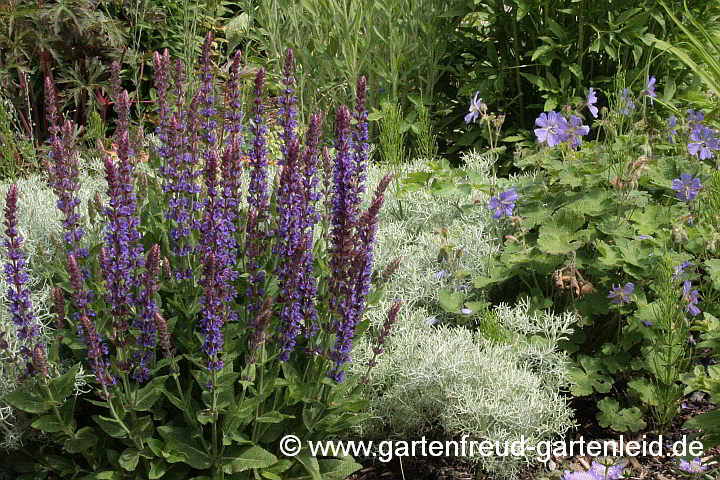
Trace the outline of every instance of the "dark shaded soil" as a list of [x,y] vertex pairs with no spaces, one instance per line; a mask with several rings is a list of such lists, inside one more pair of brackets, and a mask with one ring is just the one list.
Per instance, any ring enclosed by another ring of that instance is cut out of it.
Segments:
[[[357,459],[367,467],[353,475],[347,480],[496,480],[492,474],[473,472],[472,468],[461,463],[458,459],[445,457],[411,458],[394,459],[387,464]],[[616,460],[624,464],[630,479],[641,480],[679,480],[689,478],[677,469],[677,459],[666,455],[661,457],[646,456],[626,457]],[[516,477],[520,480],[555,480],[562,479],[565,470],[574,471],[583,471],[588,469],[594,458],[578,456],[567,458],[554,458],[546,465],[540,464],[524,470]],[[664,453],[669,454],[671,445],[685,436],[691,441],[690,435],[696,431],[682,429],[682,425],[693,416],[713,409],[715,406],[708,403],[705,397],[696,397],[684,401],[670,431],[663,434]],[[590,405],[579,403],[575,405],[579,427],[566,436],[566,441],[583,439],[586,443],[591,440],[618,440],[619,434],[610,430],[599,427],[594,420],[594,412]],[[648,431],[624,435],[625,443],[631,440],[646,441],[658,440],[658,433]],[[706,478],[720,479],[720,465],[713,465]],[[707,459],[720,455],[720,449],[714,449],[706,452],[703,458]]]

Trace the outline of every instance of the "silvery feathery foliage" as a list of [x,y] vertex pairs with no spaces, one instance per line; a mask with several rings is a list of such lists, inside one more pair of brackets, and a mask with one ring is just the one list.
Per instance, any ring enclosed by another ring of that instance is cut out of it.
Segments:
[[[55,253],[53,242],[62,241],[62,213],[55,207],[56,197],[43,175],[36,175],[17,180],[18,200],[18,230],[25,240],[24,248],[28,262],[28,286],[35,316],[40,329],[40,338],[46,339],[51,332],[49,325],[52,321],[51,306],[51,286],[45,273],[50,271],[43,267]],[[105,181],[97,175],[92,175],[93,168],[99,168],[92,162],[87,162],[87,170],[80,173],[82,187],[79,193],[81,201],[78,207],[81,214],[81,225],[86,229],[86,234],[82,241],[88,244],[99,242],[102,232],[87,225],[87,202],[94,196],[96,191],[104,192],[106,188]],[[22,444],[22,432],[15,424],[15,411],[10,406],[0,403],[0,448],[14,449]],[[3,306],[0,310],[0,331],[8,332],[9,351],[17,355],[18,349],[14,327],[6,307],[8,286],[4,276],[0,276],[0,300]],[[15,375],[6,375],[4,371],[4,362],[0,361],[0,397],[16,388]],[[0,210],[4,209],[9,183],[2,182],[0,186]],[[76,382],[76,393],[82,392],[85,387],[87,374],[80,372]],[[46,344],[48,340],[40,340]]]
[[[524,435],[529,444],[564,433],[572,424],[572,413],[560,392],[568,385],[567,355],[558,351],[557,342],[570,333],[570,326],[575,319],[572,315],[528,315],[528,304],[522,302],[515,306],[502,305],[494,309],[493,316],[499,327],[508,333],[503,342],[496,342],[463,328],[450,328],[443,325],[444,315],[435,306],[438,288],[463,289],[463,280],[454,280],[451,275],[437,275],[444,268],[470,271],[470,278],[484,273],[488,257],[498,249],[490,239],[492,212],[480,207],[461,218],[452,204],[453,199],[439,200],[424,191],[409,192],[403,200],[409,214],[401,220],[386,214],[378,227],[377,264],[380,269],[394,258],[401,257],[400,266],[385,288],[385,293],[378,305],[367,310],[366,317],[377,327],[381,326],[393,300],[402,299],[404,304],[376,367],[370,371],[369,386],[371,419],[360,427],[360,435],[373,438],[415,439],[424,434],[458,438],[467,433],[471,439],[513,442]],[[507,457],[473,458],[500,478],[512,478],[519,466],[531,459]],[[493,183],[489,173],[492,159],[473,153],[464,157],[469,168],[488,176],[488,183]],[[373,354],[373,345],[367,338],[354,349],[358,374]],[[446,243],[464,251],[450,266],[438,264],[437,252]],[[381,175],[376,169],[369,169],[368,191]],[[410,171],[423,169],[423,162],[416,162],[408,167]],[[471,195],[487,202],[487,196],[476,191]],[[447,229],[443,237],[434,232],[439,229]]]

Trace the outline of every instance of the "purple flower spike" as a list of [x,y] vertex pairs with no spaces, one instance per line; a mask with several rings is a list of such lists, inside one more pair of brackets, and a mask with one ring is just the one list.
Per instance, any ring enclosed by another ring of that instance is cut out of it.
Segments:
[[137,367],[133,376],[139,383],[150,379],[150,371],[154,358],[154,351],[158,341],[158,329],[156,320],[157,310],[155,295],[159,287],[157,280],[159,276],[161,267],[160,250],[159,244],[155,244],[148,254],[145,263],[145,271],[139,279],[140,289],[134,303],[138,311],[132,327],[140,331],[136,339],[136,344],[140,350],[136,352],[135,363]]
[[227,318],[223,297],[222,285],[218,281],[218,264],[214,253],[205,258],[202,285],[204,290],[202,300],[203,308],[202,312],[203,316],[200,323],[204,339],[202,349],[208,358],[207,367],[210,372],[222,370],[225,364],[219,357],[223,350],[224,342],[224,336],[222,330]]
[[689,202],[695,199],[697,194],[702,188],[699,178],[693,178],[690,174],[684,173],[681,174],[679,179],[674,179],[672,183],[672,190],[676,191],[676,198],[684,202]]
[[536,119],[535,123],[539,128],[534,130],[539,142],[547,142],[550,147],[553,147],[564,142],[568,139],[567,128],[568,130],[568,122],[561,114],[553,111],[547,113],[543,113]]
[[615,286],[614,283],[612,289],[606,297],[612,299],[611,303],[620,305],[621,304],[629,304],[632,300],[632,296],[635,287],[633,283],[627,282],[624,287],[619,285]]
[[476,92],[474,98],[470,102],[469,108],[469,112],[464,118],[466,123],[472,123],[476,121],[482,113],[483,114],[487,110],[487,106],[482,102],[482,98],[478,98],[480,92]]
[[698,156],[702,160],[708,159],[713,157],[713,151],[720,149],[720,140],[715,136],[715,132],[711,129],[705,126],[697,125],[692,129],[691,138],[693,141],[688,144],[688,153],[693,156]]
[[281,100],[282,105],[278,112],[281,119],[280,123],[283,127],[283,144],[281,148],[283,156],[277,163],[281,165],[287,160],[288,150],[293,141],[296,137],[295,131],[296,125],[296,97],[293,93],[293,87],[295,80],[293,76],[294,70],[294,57],[292,49],[288,49],[285,57],[283,81],[284,88]]
[[79,258],[84,258],[88,256],[87,250],[80,247],[81,240],[84,235],[84,230],[79,225],[80,215],[76,210],[80,202],[78,195],[80,189],[79,178],[79,158],[75,147],[72,122],[68,120],[63,124],[60,123],[57,106],[57,93],[54,85],[48,76],[45,83],[46,116],[51,134],[50,140],[49,169],[51,176],[51,185],[58,199],[57,207],[63,214],[64,239],[68,245],[68,253],[72,253]]
[[[255,78],[254,85],[254,92],[255,96],[253,110],[254,118],[250,128],[253,137],[253,141],[249,154],[249,159],[252,166],[247,197],[249,207],[246,230],[246,267],[250,276],[247,296],[252,300],[248,306],[248,310],[258,315],[264,293],[265,272],[259,263],[259,258],[264,250],[265,240],[269,234],[264,225],[269,205],[267,177],[267,153],[265,137],[268,131],[267,127],[264,122],[264,96],[265,74],[264,69],[260,68]],[[256,319],[249,321],[253,330],[257,328]]]
[[697,308],[699,292],[696,290],[691,290],[692,286],[692,281],[686,280],[683,285],[683,301],[686,302],[685,311],[689,313],[693,316],[696,316],[702,312]]
[[33,375],[39,364],[34,367],[33,358],[36,349],[40,349],[44,356],[44,347],[40,344],[33,345],[32,339],[40,333],[32,309],[32,303],[30,299],[30,292],[26,285],[29,277],[25,271],[27,264],[23,248],[24,238],[17,232],[17,184],[12,184],[8,190],[6,201],[4,224],[6,228],[5,232],[6,238],[3,243],[7,251],[8,263],[3,267],[9,287],[7,294],[10,299],[10,312],[17,331],[17,336],[22,345],[21,350],[26,363],[26,374]]
[[504,216],[512,217],[513,210],[515,207],[518,196],[516,193],[515,188],[512,188],[502,193],[497,197],[492,197],[489,203],[489,209],[494,211],[493,218],[498,219]]
[[101,398],[108,400],[112,397],[108,391],[109,387],[115,385],[115,379],[110,372],[110,363],[106,356],[108,353],[107,345],[103,343],[103,339],[97,332],[96,327],[90,319],[85,315],[83,315],[77,325],[77,334],[82,337],[87,349],[90,366],[101,389],[100,394]]
[[576,149],[582,144],[582,139],[581,137],[589,134],[589,126],[585,125],[582,125],[582,120],[579,116],[572,115],[570,119],[569,125],[567,129],[568,141],[570,142],[571,148]]
[[598,118],[598,109],[595,105],[598,99],[595,91],[591,86],[588,91],[587,100],[587,106],[590,112],[594,118]]

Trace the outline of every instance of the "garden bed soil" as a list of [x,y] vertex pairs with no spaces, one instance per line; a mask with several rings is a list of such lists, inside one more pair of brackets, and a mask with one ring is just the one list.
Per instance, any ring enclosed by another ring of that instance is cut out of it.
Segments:
[[[473,474],[473,469],[453,458],[442,457],[395,459],[387,463],[358,460],[366,466],[351,476],[346,480],[498,480],[491,474]],[[646,456],[626,457],[622,461],[631,474],[630,479],[639,480],[683,480],[689,478],[677,469],[678,460],[666,455],[658,457]],[[565,470],[574,471],[583,471],[589,468],[593,459],[579,455],[568,458],[554,458],[546,465],[540,464],[523,470],[517,475],[517,480],[558,480],[563,478]],[[693,416],[716,408],[705,397],[701,396],[694,400],[686,399],[681,407],[670,431],[663,434],[664,451],[668,451],[673,443],[697,431],[683,429],[682,425]],[[578,418],[578,428],[566,436],[566,441],[583,439],[586,443],[591,440],[608,441],[617,440],[620,434],[599,427],[592,417],[584,421]],[[658,439],[658,433],[647,431],[638,433],[624,435],[625,441],[638,440],[652,441]],[[704,460],[720,455],[720,447],[705,452]],[[711,478],[720,479],[720,465],[714,465],[708,472],[715,475]],[[589,411],[582,408],[578,410],[578,417],[584,416],[580,413]]]

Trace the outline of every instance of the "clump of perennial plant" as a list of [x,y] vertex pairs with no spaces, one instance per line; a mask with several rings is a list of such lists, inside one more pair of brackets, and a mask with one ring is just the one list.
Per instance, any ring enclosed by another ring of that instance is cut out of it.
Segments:
[[[53,83],[46,83],[52,146],[48,169],[64,220],[65,236],[63,271],[53,292],[58,336],[72,349],[65,354],[75,366],[56,379],[32,381],[3,399],[31,415],[43,414],[33,425],[47,434],[51,444],[41,454],[63,459],[62,468],[51,460],[40,463],[47,473],[98,478],[181,478],[205,474],[214,478],[239,478],[244,475],[272,478],[343,478],[361,467],[350,458],[314,459],[303,449],[300,461],[279,456],[278,441],[284,433],[315,441],[342,431],[365,418],[358,411],[358,375],[348,374],[353,345],[360,336],[367,297],[372,289],[375,234],[390,175],[382,179],[366,209],[361,205],[369,153],[365,78],[358,79],[355,109],[337,108],[334,163],[327,155],[324,170],[325,200],[316,187],[321,178],[316,165],[322,146],[322,114],[313,115],[305,132],[296,123],[292,50],[287,53],[283,77],[281,158],[269,160],[264,69],[254,77],[251,122],[244,123],[240,53],[233,55],[227,79],[217,78],[210,33],[203,44],[198,92],[189,89],[182,61],[171,62],[167,51],[155,55],[158,150],[153,181],[138,182],[133,173],[137,152],[130,142],[129,94],[119,88],[120,64],[113,64],[117,156],[104,155],[107,202],[94,201],[92,211],[106,220],[103,243],[85,247],[78,209],[78,158],[72,143],[72,123],[58,124]],[[12,308],[28,376],[49,371],[43,345],[34,341],[36,329],[29,307],[20,237],[15,227],[16,189],[10,189],[6,214],[9,260],[6,272],[14,289]],[[89,365],[97,392],[76,399],[71,396],[79,366]],[[329,231],[316,232],[317,202],[329,203]],[[391,307],[381,343],[385,341],[400,307]],[[277,173],[267,170],[270,162],[278,166]]]

